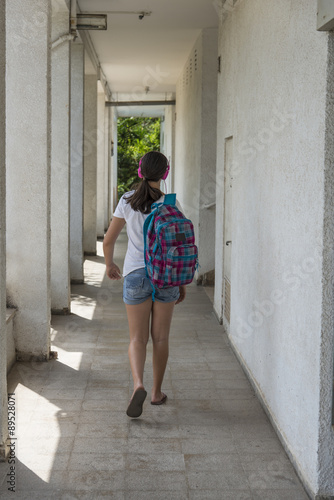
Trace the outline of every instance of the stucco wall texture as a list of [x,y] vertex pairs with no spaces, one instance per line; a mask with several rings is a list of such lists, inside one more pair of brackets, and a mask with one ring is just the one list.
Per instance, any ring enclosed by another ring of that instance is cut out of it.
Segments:
[[96,251],[97,225],[97,136],[96,132],[97,128],[97,75],[85,75],[84,106],[84,253],[95,255]]
[[104,139],[104,152],[105,170],[104,193],[104,228],[108,229],[111,216],[111,197],[110,192],[112,188],[110,183],[111,169],[111,111],[110,107],[106,107],[104,115],[104,128],[105,132]]
[[[69,238],[70,212],[70,164],[69,160],[70,150],[70,42],[66,41],[51,50],[52,75],[51,91],[52,121],[51,176],[51,307],[54,312],[70,312],[70,281],[69,248],[70,242]],[[61,10],[58,2],[57,7],[53,9],[51,38],[53,42],[65,34],[69,24],[69,13],[65,4]]]
[[333,382],[334,326],[334,245],[334,170],[333,166],[334,150],[334,34],[330,32],[328,43],[327,97],[326,110],[326,126],[324,180],[324,221],[322,277],[322,315],[321,336],[320,387],[319,443],[318,455],[319,459],[319,489],[321,494],[330,492],[334,497],[334,430],[332,426],[331,415],[333,402]]
[[[327,357],[326,366],[321,368],[322,357],[323,271],[323,230],[325,195],[324,185],[326,93],[328,34],[316,32],[316,3],[312,0],[254,0],[237,2],[235,8],[229,12],[220,29],[219,50],[222,60],[222,68],[218,88],[218,150],[217,174],[221,179],[224,171],[224,140],[233,135],[232,241],[231,304],[230,338],[266,405],[287,449],[312,493],[334,494],[334,467],[330,452],[333,440],[327,392],[326,409],[326,478],[319,475],[318,451],[325,434],[320,430],[324,401],[320,404],[320,393],[324,379],[321,371],[327,372],[327,388],[332,354]],[[215,308],[217,314],[222,315],[223,236],[217,225]],[[217,223],[224,217],[223,197],[217,197]]]
[[214,269],[214,239],[215,209],[210,209],[203,207],[215,201],[216,142],[217,120],[216,110],[217,82],[217,31],[214,27],[203,30],[191,52],[183,71],[177,83],[176,96],[175,156],[174,188],[187,217],[191,219],[194,225],[197,245],[199,250],[199,276]]
[[84,48],[82,43],[71,43],[71,129],[70,138],[71,142],[70,179],[70,257],[71,279],[77,282],[83,281],[83,264],[84,260],[83,249],[83,155],[84,97]]
[[175,165],[175,153],[175,105],[172,106],[165,106],[165,112],[164,121],[161,128],[162,130],[162,136],[163,148],[160,149],[163,153],[169,160],[171,166],[171,170],[166,182],[167,187],[169,192],[174,192]]
[[113,154],[111,164],[111,183],[112,187],[111,196],[111,210],[113,214],[118,202],[117,185],[118,180],[117,171],[117,138],[118,118],[116,108],[112,108],[111,113],[111,126],[112,128],[111,135],[113,143]]
[[7,365],[6,360],[7,355],[6,342],[6,256],[6,194],[5,181],[6,177],[5,172],[6,167],[5,146],[5,111],[6,107],[5,88],[5,49],[6,45],[5,26],[5,12],[6,2],[1,2],[0,5],[0,365],[1,369],[0,374],[0,392],[1,396],[0,407],[0,454],[4,455],[5,442],[7,435],[7,424],[6,420],[7,408],[7,396],[6,369]]
[[[50,349],[50,164],[51,140],[51,56],[50,52],[51,30],[51,3],[47,0],[27,0],[23,3],[18,0],[11,0],[6,7],[7,49],[6,47],[7,95],[6,109],[7,117],[6,141],[7,207],[7,289],[9,301],[19,309],[15,317],[15,341],[19,357],[40,356],[47,359]],[[27,29],[30,35],[28,44],[26,37]],[[18,24],[22,29],[17,30]]]
[[105,221],[105,172],[106,168],[105,161],[105,140],[108,140],[105,136],[105,93],[98,91],[97,102],[97,210],[97,237],[104,237]]

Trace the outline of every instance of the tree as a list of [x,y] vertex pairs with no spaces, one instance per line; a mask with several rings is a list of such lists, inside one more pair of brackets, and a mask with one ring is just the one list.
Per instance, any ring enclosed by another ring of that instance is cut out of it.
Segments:
[[125,192],[129,191],[138,180],[138,165],[141,157],[148,152],[153,150],[160,151],[160,118],[137,118],[131,117],[129,118],[118,118],[118,197],[120,198]]

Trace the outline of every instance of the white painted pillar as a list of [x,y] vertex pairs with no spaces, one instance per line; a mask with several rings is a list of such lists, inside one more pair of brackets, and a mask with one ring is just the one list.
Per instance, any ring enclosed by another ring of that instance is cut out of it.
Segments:
[[5,8],[6,4],[4,1],[0,3],[0,458],[3,459],[6,453],[6,440],[8,435],[7,426],[8,422],[7,417],[7,376],[6,378],[7,364],[6,331],[6,184],[6,165],[5,146],[6,136],[5,132],[6,128],[5,120],[6,99],[5,93],[6,89],[5,83],[6,45],[6,32],[5,25],[6,21]]
[[[52,49],[51,57],[52,69],[52,122],[51,177],[51,305],[53,313],[66,314],[70,312],[70,282],[69,249],[70,199],[69,195],[70,183],[70,68],[70,41],[64,41]],[[58,0],[52,11],[52,42],[56,41],[63,35],[69,31],[69,12],[65,2]]]
[[111,123],[112,123],[111,127],[112,131],[111,132],[111,136],[113,143],[113,155],[111,159],[111,174],[110,181],[111,203],[111,207],[110,219],[117,205],[118,201],[117,190],[118,174],[117,170],[118,166],[118,155],[117,151],[118,139],[118,118],[116,108],[113,107],[111,113]]
[[84,110],[84,252],[88,255],[96,255],[97,226],[97,134],[97,75],[85,75]]
[[175,167],[174,163],[175,155],[175,106],[165,106],[165,115],[162,129],[163,131],[163,146],[164,146],[162,151],[168,159],[171,166],[171,170],[169,175],[166,181],[168,192],[174,192],[174,187]]
[[51,133],[51,52],[51,7],[50,0],[10,0],[7,4],[7,44],[6,59],[11,63],[7,65],[7,96],[6,103],[7,119],[6,142],[7,177],[7,289],[9,301],[18,308],[15,318],[15,329],[14,334],[18,359],[48,359],[50,348],[50,311],[51,307],[50,276],[50,177]]
[[213,285],[215,272],[215,233],[214,229],[216,220],[216,215],[215,206],[208,208],[203,207],[216,202],[216,160],[217,138],[217,61],[218,54],[217,47],[218,34],[216,28],[208,29],[202,31],[202,61],[203,66],[202,71],[202,100],[201,123],[201,166],[199,184],[200,191],[199,208],[199,255],[205,256],[202,260],[200,269],[197,273],[201,283]]
[[104,92],[99,92],[98,95],[97,124],[97,196],[97,237],[104,237],[105,221],[104,211],[105,207],[105,172],[106,168],[105,161],[105,96]]
[[70,274],[72,283],[82,283],[84,279],[83,268],[84,259],[83,244],[83,163],[84,109],[84,47],[82,43],[75,42],[71,44],[71,137],[70,141],[71,145],[70,201]]
[[110,182],[111,172],[111,108],[105,105],[105,142],[104,140],[105,148],[105,178],[104,183],[105,191],[104,198],[105,196],[104,217],[104,226],[105,230],[108,228],[110,220],[111,202]]

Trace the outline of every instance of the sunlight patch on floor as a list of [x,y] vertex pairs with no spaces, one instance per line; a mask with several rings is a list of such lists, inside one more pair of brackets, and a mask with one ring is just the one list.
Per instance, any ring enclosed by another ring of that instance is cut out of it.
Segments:
[[78,352],[68,351],[56,345],[55,344],[52,348],[52,349],[56,350],[58,354],[58,359],[61,360],[61,363],[76,371],[79,371],[82,361],[83,356],[83,352]]

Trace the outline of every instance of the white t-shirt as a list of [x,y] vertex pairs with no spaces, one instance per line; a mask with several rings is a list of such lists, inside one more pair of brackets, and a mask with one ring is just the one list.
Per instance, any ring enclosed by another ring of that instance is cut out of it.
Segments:
[[[136,269],[145,268],[144,253],[144,243],[143,228],[145,220],[149,214],[144,214],[139,211],[134,211],[131,207],[130,203],[126,203],[125,198],[135,192],[131,191],[124,194],[121,198],[117,206],[113,215],[116,217],[125,219],[127,225],[128,245],[123,268],[123,276],[125,276]],[[156,203],[163,203],[164,199],[164,195],[158,199]],[[176,201],[176,205],[179,210],[182,211],[181,207],[178,201]]]

